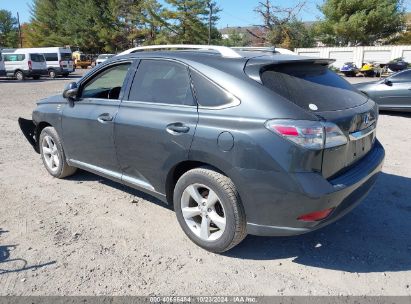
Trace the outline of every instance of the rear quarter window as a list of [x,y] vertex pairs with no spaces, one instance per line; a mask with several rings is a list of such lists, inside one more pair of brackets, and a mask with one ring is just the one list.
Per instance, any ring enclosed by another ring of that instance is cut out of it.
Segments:
[[194,91],[198,104],[203,107],[219,107],[230,104],[237,101],[236,97],[226,91],[201,74],[193,70],[190,70],[191,76],[193,83],[194,87]]
[[284,64],[282,65],[274,65],[263,69],[261,73],[261,79],[264,86],[299,106],[305,109],[310,109],[310,104],[316,105],[319,111],[330,111],[346,109],[358,106],[368,101],[364,96],[345,80],[330,70],[327,66],[316,64]]
[[5,54],[4,57],[4,61],[7,62],[15,62],[24,61],[25,59],[25,55],[23,54]]

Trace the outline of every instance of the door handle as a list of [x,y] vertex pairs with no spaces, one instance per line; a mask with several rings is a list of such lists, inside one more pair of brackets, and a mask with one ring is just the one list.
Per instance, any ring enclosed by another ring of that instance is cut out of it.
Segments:
[[191,128],[187,126],[182,123],[172,123],[174,124],[169,124],[166,129],[168,133],[175,135],[176,133],[180,134],[181,133],[188,133],[190,129]]
[[113,120],[113,116],[111,116],[111,115],[107,113],[102,113],[104,114],[99,115],[97,119],[97,120],[101,123],[109,122]]

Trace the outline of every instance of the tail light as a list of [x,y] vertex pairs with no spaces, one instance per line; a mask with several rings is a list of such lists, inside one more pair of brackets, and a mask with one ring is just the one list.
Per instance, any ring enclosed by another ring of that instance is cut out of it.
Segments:
[[330,209],[320,210],[322,211],[317,211],[307,214],[299,216],[297,219],[301,221],[309,221],[307,222],[314,221],[319,221],[324,219],[328,217],[334,209],[335,208],[328,208]]
[[30,59],[28,62],[29,70],[32,70],[32,62]]
[[303,120],[271,120],[266,122],[265,127],[288,140],[293,142],[298,145],[308,149],[319,150],[343,145],[347,143],[347,138],[338,126],[330,122],[309,121]]

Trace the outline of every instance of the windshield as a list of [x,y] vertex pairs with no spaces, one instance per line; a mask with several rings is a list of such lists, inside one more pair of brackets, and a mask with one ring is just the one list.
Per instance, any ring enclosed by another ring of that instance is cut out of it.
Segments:
[[70,53],[61,53],[61,60],[64,61],[71,61],[72,59],[72,54]]
[[39,54],[30,54],[30,59],[34,62],[45,62],[45,59],[43,55]]
[[315,105],[319,111],[328,111],[345,109],[354,107],[365,103],[367,99],[362,95],[351,85],[341,77],[324,65],[304,63],[305,64],[294,64],[274,65],[264,70],[260,76],[264,85],[276,93],[284,97],[290,101],[305,109],[309,109],[311,104]]

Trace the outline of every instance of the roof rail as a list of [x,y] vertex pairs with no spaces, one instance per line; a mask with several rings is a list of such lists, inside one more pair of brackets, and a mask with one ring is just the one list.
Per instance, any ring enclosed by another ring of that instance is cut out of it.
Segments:
[[204,50],[212,50],[220,53],[222,57],[237,58],[241,58],[243,57],[231,48],[223,46],[205,45],[193,45],[177,44],[172,45],[157,45],[138,47],[133,48],[125,51],[117,55],[124,55],[137,52],[151,50],[177,49],[183,49]]
[[239,51],[248,51],[267,52],[283,54],[291,54],[296,55],[294,52],[287,49],[282,48],[270,47],[232,47],[232,49]]

